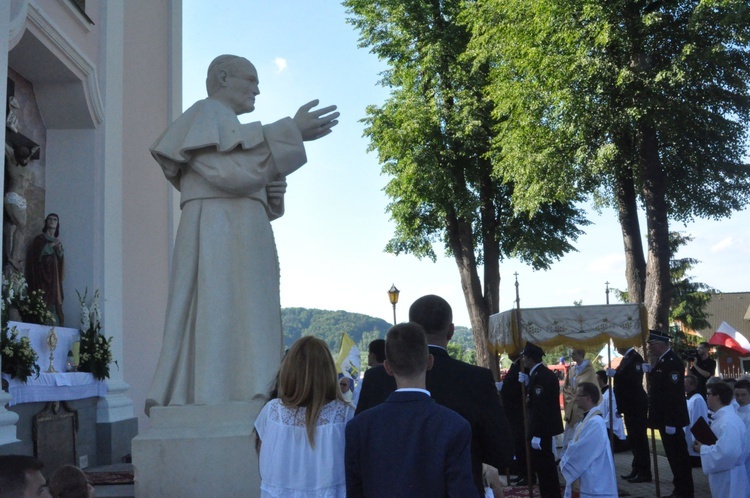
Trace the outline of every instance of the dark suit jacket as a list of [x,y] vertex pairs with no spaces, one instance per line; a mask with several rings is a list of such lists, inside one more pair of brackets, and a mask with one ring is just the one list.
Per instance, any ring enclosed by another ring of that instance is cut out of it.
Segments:
[[681,428],[689,424],[689,417],[684,390],[684,363],[674,351],[670,349],[659,360],[649,375],[649,408],[648,417],[649,427],[656,429],[666,426]]
[[453,411],[437,404],[426,394],[418,392],[393,392],[385,402],[363,413],[347,423],[345,454],[347,498],[372,497],[414,497],[437,498],[449,496],[459,498],[479,496],[472,477],[470,452],[471,430],[467,421]]
[[645,417],[648,409],[648,397],[643,387],[643,375],[642,366],[644,359],[637,351],[633,349],[624,356],[615,373],[613,389],[617,404],[618,411],[627,415],[635,415]]
[[545,364],[541,363],[532,370],[527,390],[528,404],[529,431],[528,438],[537,437],[550,437],[564,432],[561,414],[559,398],[560,392],[559,380],[556,374],[548,369]]
[[[472,434],[471,454],[472,458],[472,471],[477,489],[483,491],[482,478],[482,462],[503,470],[511,463],[513,455],[513,442],[504,411],[501,406],[492,375],[488,369],[468,364],[450,357],[444,348],[430,346],[430,352],[434,357],[434,367],[426,373],[426,386],[432,397],[437,403],[457,412],[470,423]],[[356,415],[385,401],[389,394],[396,389],[395,379],[387,374],[382,366],[366,370],[356,411]]]
[[521,371],[520,358],[512,363],[503,381],[503,386],[501,392],[502,405],[511,428],[515,432],[521,431],[522,435],[524,430],[523,411],[523,404],[525,401],[522,396],[522,390],[518,375]]

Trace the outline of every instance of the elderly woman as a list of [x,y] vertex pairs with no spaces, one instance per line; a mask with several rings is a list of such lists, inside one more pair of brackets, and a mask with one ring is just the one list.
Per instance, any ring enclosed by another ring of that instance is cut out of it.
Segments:
[[65,465],[56,470],[49,482],[49,491],[53,498],[92,498],[96,495],[93,487],[89,482],[85,474],[77,467],[70,465]]

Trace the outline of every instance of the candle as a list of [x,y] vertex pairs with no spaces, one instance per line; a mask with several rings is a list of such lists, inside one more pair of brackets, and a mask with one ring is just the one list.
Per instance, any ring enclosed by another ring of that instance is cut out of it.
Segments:
[[73,361],[73,365],[77,368],[80,363],[80,341],[75,341],[72,345]]

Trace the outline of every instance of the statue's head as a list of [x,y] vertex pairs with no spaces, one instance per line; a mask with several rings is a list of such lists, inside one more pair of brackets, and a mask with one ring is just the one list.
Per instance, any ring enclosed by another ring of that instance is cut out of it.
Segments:
[[206,87],[209,96],[226,104],[238,114],[252,112],[255,107],[255,97],[260,93],[258,86],[259,82],[256,68],[245,58],[232,55],[221,55],[213,60],[209,66],[207,74]]
[[49,213],[45,219],[45,223],[43,231],[45,232],[49,229],[55,229],[54,237],[58,237],[60,229],[59,216],[55,213]]

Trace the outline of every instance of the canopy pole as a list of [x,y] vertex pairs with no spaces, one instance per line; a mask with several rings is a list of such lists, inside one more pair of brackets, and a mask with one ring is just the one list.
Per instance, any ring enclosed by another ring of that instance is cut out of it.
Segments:
[[[608,391],[609,403],[609,415],[610,439],[610,448],[614,456],[614,426],[613,393],[613,383],[611,377],[607,376]],[[608,370],[611,370],[611,360],[612,362],[611,353],[611,348],[612,340],[610,339],[607,344],[608,364]]]
[[[656,449],[656,442],[654,428],[650,428],[652,458],[653,464],[655,489],[657,498],[661,498],[658,461]],[[644,354],[648,359],[648,354],[646,342],[643,334],[643,330],[641,330],[642,345],[643,347]],[[650,385],[649,376],[646,375],[647,390],[650,396]],[[648,361],[649,365],[652,362]],[[645,313],[641,313],[642,316]]]
[[[532,473],[531,458],[531,452],[530,442],[527,436],[529,432],[529,427],[527,405],[527,399],[526,386],[525,382],[521,382],[522,405],[522,409],[524,424],[524,442],[526,449],[526,461],[527,477],[529,498],[533,498],[534,476]],[[514,273],[515,278],[516,308],[514,314],[516,336],[515,339],[516,344],[520,345],[522,337],[521,322],[521,315],[518,273]],[[522,357],[521,360],[520,371],[523,372],[524,367]]]

